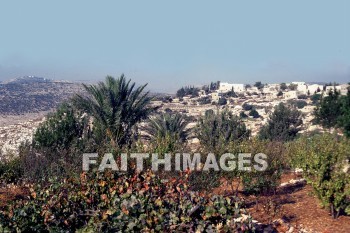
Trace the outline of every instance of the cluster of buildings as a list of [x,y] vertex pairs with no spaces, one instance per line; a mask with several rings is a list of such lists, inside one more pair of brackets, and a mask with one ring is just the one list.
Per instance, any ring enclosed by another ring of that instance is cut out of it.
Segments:
[[[172,102],[165,103],[161,101],[155,101],[154,105],[160,105],[163,110],[181,112],[196,118],[202,115],[209,109],[217,110],[228,109],[235,115],[240,115],[243,113],[248,116],[245,120],[247,127],[251,129],[253,135],[257,134],[261,126],[265,124],[268,120],[269,115],[272,111],[274,107],[280,103],[290,103],[294,101],[304,101],[306,105],[299,109],[303,114],[303,131],[323,130],[321,127],[312,123],[315,106],[310,97],[315,94],[326,95],[332,90],[338,90],[341,94],[346,95],[348,90],[349,84],[330,86],[326,86],[318,84],[308,84],[304,82],[295,82],[283,84],[266,84],[259,87],[241,84],[232,84],[224,82],[220,82],[217,89],[209,92],[203,89],[199,90],[198,96],[185,96],[182,98],[174,98]],[[259,117],[249,116],[250,110],[245,110],[244,105],[249,105],[253,106],[254,110],[258,112]],[[224,104],[219,104],[219,99],[225,98]],[[205,98],[209,100],[204,104],[201,100]]]

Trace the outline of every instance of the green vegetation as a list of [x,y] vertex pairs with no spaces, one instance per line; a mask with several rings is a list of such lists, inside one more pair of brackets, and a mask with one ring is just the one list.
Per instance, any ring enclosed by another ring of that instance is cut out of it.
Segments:
[[155,116],[150,118],[148,125],[144,129],[145,133],[146,133],[145,137],[151,144],[156,143],[155,147],[159,147],[160,145],[164,145],[162,152],[166,153],[169,152],[176,152],[176,150],[183,146],[187,139],[190,135],[190,131],[187,127],[189,122],[183,114],[177,113],[160,113]]
[[258,112],[257,113],[256,109],[253,108],[249,113],[249,116],[252,116],[254,118],[259,118],[260,116]]
[[293,100],[289,102],[291,105],[299,109],[301,109],[305,107],[306,105],[307,107],[307,102],[303,100]]
[[52,180],[50,185],[44,186],[32,186],[29,199],[16,201],[14,204],[7,206],[5,211],[0,211],[0,230],[5,232],[15,230],[23,232],[111,232],[121,231],[125,232],[154,231],[158,232],[181,231],[211,231],[216,230],[219,224],[221,232],[230,232],[234,229],[238,230],[243,229],[247,231],[253,230],[252,218],[248,217],[239,221],[234,221],[246,213],[241,208],[241,203],[238,198],[215,196],[208,198],[188,190],[187,175],[167,182],[162,182],[154,173],[147,172],[139,174],[127,175],[112,173],[102,173],[81,174],[80,178],[73,178],[63,182]]
[[298,85],[296,84],[291,84],[287,87],[292,91],[297,90]]
[[289,88],[288,87],[286,84],[287,83],[282,83],[280,84],[280,88],[283,92],[284,91]]
[[75,107],[93,117],[95,121],[99,124],[110,140],[115,149],[119,149],[126,145],[130,146],[136,131],[134,129],[135,125],[142,120],[147,119],[154,109],[148,106],[152,98],[148,94],[148,92],[144,93],[143,92],[146,85],[135,88],[135,83],[131,83],[131,79],[127,82],[123,74],[120,78],[116,79],[109,76],[106,79],[105,83],[101,82],[97,85],[84,86],[86,91],[91,95],[87,97],[78,95],[72,100]]
[[342,129],[346,136],[350,137],[350,90],[346,96],[341,96],[338,91],[330,91],[327,96],[321,99],[319,104],[315,110],[314,115],[315,113],[315,122],[321,124],[323,127],[330,128],[334,127]]
[[242,140],[250,137],[250,131],[246,127],[239,117],[233,116],[231,112],[227,111],[224,111],[220,113],[216,113],[212,111],[208,111],[204,116],[199,119],[195,132],[196,136],[200,141],[203,148],[201,148],[207,152],[212,152],[218,154],[222,151],[224,145],[231,141]]
[[199,89],[198,88],[187,86],[189,87],[183,87],[178,90],[176,94],[177,97],[179,98],[183,98],[185,96],[189,95],[193,97],[198,96]]
[[281,141],[287,141],[296,138],[297,134],[300,129],[299,127],[302,123],[301,116],[301,112],[297,110],[282,103],[281,103],[275,107],[274,112],[270,115],[268,123],[262,127],[259,133],[259,137],[262,139]]
[[323,206],[329,208],[333,217],[336,218],[342,213],[346,212],[350,215],[350,175],[347,166],[349,166],[350,152],[350,141],[344,138],[340,139],[332,135],[324,134],[326,135],[317,135],[311,138],[301,138],[293,144],[291,144],[290,151],[290,157],[294,166],[298,167],[303,169],[303,175],[312,186],[317,196],[321,201]]
[[[194,131],[188,130],[188,123],[195,120],[183,114],[168,111],[160,113],[150,106],[151,97],[144,91],[145,85],[135,89],[135,84],[121,76],[118,80],[108,76],[105,82],[85,87],[89,96],[77,96],[61,106],[42,123],[35,133],[33,141],[22,144],[19,156],[15,158],[1,156],[0,177],[5,184],[20,182],[29,190],[28,198],[20,198],[0,209],[0,231],[8,232],[114,232],[118,231],[127,232],[170,232],[174,231],[187,232],[205,231],[234,232],[254,232],[254,225],[251,218],[242,207],[246,204],[234,194],[228,196],[212,195],[213,188],[223,185],[222,180],[231,181],[235,179],[243,188],[243,195],[271,195],[275,193],[281,181],[281,174],[285,169],[302,168],[305,177],[324,207],[328,208],[335,219],[342,214],[350,214],[350,177],[349,173],[350,141],[344,137],[326,134],[307,135],[296,140],[301,124],[301,112],[294,107],[303,108],[306,104],[304,100],[291,101],[290,105],[280,104],[276,106],[266,125],[261,128],[258,137],[252,137],[242,118],[248,118],[244,111],[249,111],[249,116],[260,117],[253,105],[245,103],[239,117],[234,115],[226,108],[221,111],[208,110],[198,121]],[[116,159],[123,148],[127,152],[133,151],[159,154],[181,152],[187,147],[186,141],[194,135],[200,142],[199,152],[214,153],[215,159],[225,153],[266,154],[267,169],[262,171],[255,169],[244,171],[234,169],[227,171],[184,171],[165,174],[161,171],[154,173],[148,171],[138,172],[134,170],[134,166],[126,173],[92,171],[86,174],[81,171],[81,159],[84,152],[112,153]],[[321,98],[315,113],[317,121],[327,127],[338,127],[343,129],[346,135],[350,136],[350,91],[346,97],[332,92],[327,97]],[[319,95],[313,95],[311,99],[317,99]]]
[[263,85],[260,81],[256,81],[258,82],[255,82],[254,86],[258,88],[259,90],[263,88],[264,87],[264,83]]

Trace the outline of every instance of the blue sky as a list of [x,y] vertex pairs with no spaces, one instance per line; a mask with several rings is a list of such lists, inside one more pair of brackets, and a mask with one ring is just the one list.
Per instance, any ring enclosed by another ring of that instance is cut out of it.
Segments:
[[0,81],[24,75],[34,75],[57,79],[80,80],[101,80],[107,75],[118,76],[123,73],[137,83],[149,83],[149,89],[156,91],[175,91],[178,87],[191,84],[198,85],[217,80],[240,83],[252,83],[259,80],[265,83],[297,81],[327,81],[350,82],[350,0],[306,0],[223,1],[186,0],[168,1],[119,1],[115,0],[93,1],[46,1],[42,0],[20,1],[13,0],[0,2]]

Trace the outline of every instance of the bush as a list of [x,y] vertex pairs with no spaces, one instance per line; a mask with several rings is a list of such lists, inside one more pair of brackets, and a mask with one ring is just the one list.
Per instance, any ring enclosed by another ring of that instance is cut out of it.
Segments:
[[240,113],[240,117],[243,118],[247,118],[249,116],[247,115],[246,115],[244,111],[241,111]]
[[253,105],[247,104],[249,103],[244,103],[242,106],[242,107],[245,111],[249,111],[253,109]]
[[262,139],[272,140],[283,141],[293,140],[297,135],[300,129],[299,127],[302,123],[301,115],[302,116],[301,112],[295,109],[281,103],[275,107],[274,112],[270,115],[269,120],[267,124],[263,126],[259,132],[259,137]]
[[307,95],[303,94],[299,95],[296,97],[299,99],[306,99],[309,97]]
[[350,155],[350,139],[341,138],[328,134],[316,135],[310,138],[301,138],[290,145],[289,150],[290,156],[295,167],[302,168],[303,170],[303,174],[308,182],[312,186],[315,193],[320,200],[323,206],[329,208],[332,216],[336,218],[343,212],[350,214],[350,175],[348,170]]
[[285,157],[285,148],[282,142],[276,142],[262,141],[255,138],[250,140],[246,140],[240,143],[234,143],[230,145],[230,151],[237,153],[249,153],[253,156],[259,153],[263,153],[267,156],[266,160],[268,165],[267,169],[264,171],[260,171],[253,169],[250,171],[238,171],[237,176],[241,178],[243,187],[243,191],[248,194],[269,194],[274,193],[276,189],[279,185],[281,176],[283,169],[288,167]]
[[0,212],[0,229],[4,231],[14,230],[24,232],[114,232],[118,231],[125,232],[147,232],[151,231],[162,232],[178,231],[182,232],[209,231],[231,232],[233,231],[242,232],[255,230],[251,220],[241,208],[241,203],[236,197],[224,197],[218,196],[206,197],[187,190],[186,174],[180,179],[174,179],[165,183],[160,180],[157,176],[150,172],[140,174],[126,175],[106,173],[81,174],[80,178],[66,180],[62,182],[52,181],[50,185],[44,187],[36,186],[30,188],[30,197],[25,200],[18,200]]
[[218,102],[218,105],[226,105],[227,103],[227,99],[223,97],[221,97]]
[[301,109],[305,107],[306,105],[307,107],[307,102],[302,100],[295,100],[290,102],[291,104],[299,109]]
[[254,118],[259,118],[260,116],[258,112],[254,109],[253,109],[249,112],[249,116],[252,116]]
[[22,178],[23,172],[20,165],[20,161],[18,157],[16,158],[12,158],[4,159],[0,153],[0,181],[6,184],[20,182],[18,181]]
[[243,121],[239,117],[232,115],[233,114],[225,109],[222,113],[214,113],[213,111],[209,111],[203,116],[199,119],[195,131],[196,136],[199,140],[202,146],[202,149],[206,152],[211,152],[216,154],[220,154],[225,151],[228,143],[235,140],[239,141],[250,137],[250,131],[246,127]]

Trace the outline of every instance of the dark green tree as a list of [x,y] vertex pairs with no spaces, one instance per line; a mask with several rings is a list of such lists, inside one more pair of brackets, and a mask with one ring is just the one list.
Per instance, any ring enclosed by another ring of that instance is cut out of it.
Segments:
[[289,88],[288,87],[286,84],[286,83],[281,83],[280,85],[280,89],[283,91]]
[[253,85],[256,87],[260,90],[261,89],[264,87],[264,83],[263,85],[260,81],[258,81]]
[[200,118],[196,127],[195,132],[196,137],[200,140],[201,144],[206,151],[211,152],[218,152],[223,150],[230,141],[236,141],[245,139],[249,138],[250,134],[250,130],[247,129],[243,121],[239,117],[235,116],[230,112],[225,110],[220,113],[216,113],[213,111],[207,111],[205,115]]
[[227,103],[227,99],[225,97],[221,97],[218,102],[218,105],[226,105]]
[[95,122],[99,124],[109,139],[112,145],[116,150],[126,145],[130,145],[134,136],[137,132],[135,129],[136,124],[143,120],[148,118],[155,108],[149,105],[152,99],[149,95],[149,92],[143,92],[147,84],[139,87],[135,87],[135,83],[131,83],[131,79],[127,82],[123,74],[121,77],[116,79],[110,76],[107,76],[105,82],[100,82],[96,85],[83,85],[89,96],[76,95],[73,99],[74,106],[78,109],[93,117]]
[[89,133],[90,129],[88,125],[88,120],[86,116],[79,115],[68,103],[65,103],[58,107],[58,108],[55,112],[48,115],[46,120],[42,123],[34,133],[33,142],[34,146],[42,148],[50,148],[52,149],[57,148],[68,149],[74,141],[84,136],[84,133]]
[[321,99],[320,103],[316,108],[314,112],[315,118],[315,122],[327,128],[335,127],[337,124],[338,118],[340,114],[341,105],[340,94],[336,89],[334,92],[330,90],[327,96]]
[[282,103],[281,103],[275,107],[274,112],[270,116],[268,121],[266,125],[262,127],[259,133],[259,138],[261,139],[281,141],[287,141],[296,138],[297,134],[300,129],[299,127],[302,123],[302,116],[301,112],[297,110]]
[[291,90],[292,90],[292,91],[297,89],[298,85],[296,84],[291,84],[287,87]]
[[147,134],[146,139],[153,140],[159,137],[164,138],[168,136],[173,139],[177,142],[184,142],[189,137],[190,131],[187,127],[188,123],[189,123],[184,115],[179,113],[160,113],[155,116],[150,118],[148,124],[144,129]]
[[260,116],[258,112],[257,112],[255,108],[254,108],[249,112],[249,116],[252,116],[254,118],[259,118]]

